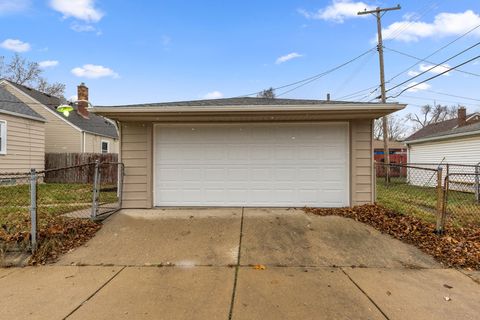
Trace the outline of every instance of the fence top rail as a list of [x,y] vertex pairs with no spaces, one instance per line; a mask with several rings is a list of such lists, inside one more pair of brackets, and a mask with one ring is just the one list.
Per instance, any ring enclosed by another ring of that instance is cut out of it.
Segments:
[[376,164],[377,166],[394,167],[406,168],[423,170],[426,171],[436,172],[440,170],[438,169],[430,168],[415,166],[407,164],[396,164],[390,163],[392,164],[379,163],[377,162]]
[[468,164],[450,163],[408,163],[408,165],[417,165],[415,166],[422,165],[441,166],[451,166],[466,167],[470,167],[474,168],[480,166],[480,163],[476,164]]
[[480,173],[450,173],[445,177],[447,178],[451,176],[479,176],[480,178]]
[[90,163],[86,163],[72,166],[57,168],[40,171],[38,173],[42,174],[44,173],[48,173],[52,172],[65,170],[83,167],[90,166],[94,166],[98,163],[99,166],[106,165],[122,165],[123,167],[123,163],[119,162],[88,162]]
[[44,170],[42,171],[38,171],[39,174],[48,173],[58,171],[83,167],[95,165],[95,162],[89,162],[91,163],[87,163],[76,165],[70,166],[58,168]]

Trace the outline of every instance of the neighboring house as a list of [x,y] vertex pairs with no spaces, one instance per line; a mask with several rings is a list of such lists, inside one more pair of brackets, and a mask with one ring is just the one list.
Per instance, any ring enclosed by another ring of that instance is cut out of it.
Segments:
[[[389,153],[390,155],[397,154],[406,154],[407,152],[407,148],[404,142],[390,140],[388,144],[389,148]],[[377,155],[383,155],[384,153],[384,149],[383,140],[379,140],[375,139],[374,142],[374,154]]]
[[[61,99],[15,83],[5,80],[0,80],[0,86],[9,92],[28,106],[46,120],[45,127],[45,153],[118,153],[118,133],[115,124],[110,120],[98,115],[89,112],[88,103],[84,102],[79,102],[74,108],[76,109],[67,116],[61,113],[57,112],[56,108],[66,102]],[[83,100],[88,101],[88,88],[82,83],[78,88],[79,100]]]
[[[407,147],[403,142],[392,140],[390,140],[388,144],[389,148],[389,157],[390,163],[408,163],[407,151]],[[375,139],[373,144],[374,146],[374,160],[377,162],[384,162],[384,149],[383,140],[379,140]]]
[[6,90],[0,86],[0,175],[3,173],[12,173],[27,172],[32,168],[39,170],[44,170],[45,132],[45,119],[31,108]]
[[150,208],[156,206],[242,206],[277,207],[344,207],[374,202],[373,140],[372,135],[373,120],[404,108],[401,104],[358,103],[310,100],[248,98],[224,99],[101,107],[96,107],[91,111],[118,121],[120,125],[120,157],[125,166],[124,192],[122,205],[126,208]]
[[405,140],[408,147],[408,155],[410,163],[427,163],[438,164],[442,163],[475,165],[480,163],[480,113],[475,113],[467,116],[466,108],[461,107],[458,111],[458,116],[457,118],[426,126],[415,133]]

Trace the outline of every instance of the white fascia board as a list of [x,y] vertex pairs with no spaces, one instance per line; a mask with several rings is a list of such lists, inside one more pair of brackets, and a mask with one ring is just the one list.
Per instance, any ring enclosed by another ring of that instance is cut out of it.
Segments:
[[[8,81],[2,80],[0,83],[1,84],[5,83],[15,90],[14,91],[22,95],[27,97],[32,100],[32,103],[41,105],[42,107],[55,116],[61,119],[66,123],[75,129],[81,132],[85,131],[76,126],[55,112],[48,107],[36,100],[26,93],[12,85]],[[29,103],[27,102],[23,102],[27,105],[29,105]]]
[[321,104],[315,105],[310,105],[253,105],[219,106],[163,106],[141,107],[96,107],[92,108],[92,112],[105,113],[147,113],[151,112],[162,113],[200,112],[219,112],[240,111],[244,112],[255,111],[264,112],[273,111],[277,112],[286,111],[367,111],[371,110],[374,111],[389,110],[396,111],[401,110],[407,105],[401,104],[348,104]]
[[404,142],[407,146],[420,143],[433,141],[446,140],[457,138],[472,136],[476,135],[480,135],[480,130],[477,130],[473,131],[446,135],[427,138],[419,139]]

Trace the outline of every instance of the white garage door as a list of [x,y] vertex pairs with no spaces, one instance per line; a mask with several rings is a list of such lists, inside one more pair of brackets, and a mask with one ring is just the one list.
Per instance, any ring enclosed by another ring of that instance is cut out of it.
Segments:
[[155,192],[155,206],[243,206],[288,207],[294,206],[339,207],[349,205],[348,123],[333,123],[331,124],[274,124],[262,125],[252,124],[155,126]]

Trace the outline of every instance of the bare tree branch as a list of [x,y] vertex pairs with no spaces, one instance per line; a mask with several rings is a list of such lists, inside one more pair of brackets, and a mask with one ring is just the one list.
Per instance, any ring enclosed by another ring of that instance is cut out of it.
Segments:
[[0,78],[4,78],[15,83],[28,86],[48,94],[59,97],[63,97],[65,89],[65,85],[60,83],[54,83],[50,84],[46,79],[42,77],[43,70],[40,68],[38,63],[29,61],[21,57],[17,52],[6,64],[5,57],[1,56],[0,59]]
[[457,117],[458,107],[456,106],[448,106],[436,105],[434,106],[426,105],[421,107],[419,113],[411,113],[406,116],[406,119],[412,122],[416,130],[423,128],[428,125],[452,119]]
[[274,99],[276,96],[275,91],[271,86],[271,88],[264,90],[257,94],[257,97],[261,98]]
[[[403,120],[403,119],[395,115],[391,115],[388,118],[387,126],[388,124],[388,132],[389,140],[395,141],[399,141],[404,139],[407,135],[408,129]],[[383,140],[383,132],[382,119],[376,119],[374,125],[374,138],[377,140]]]

